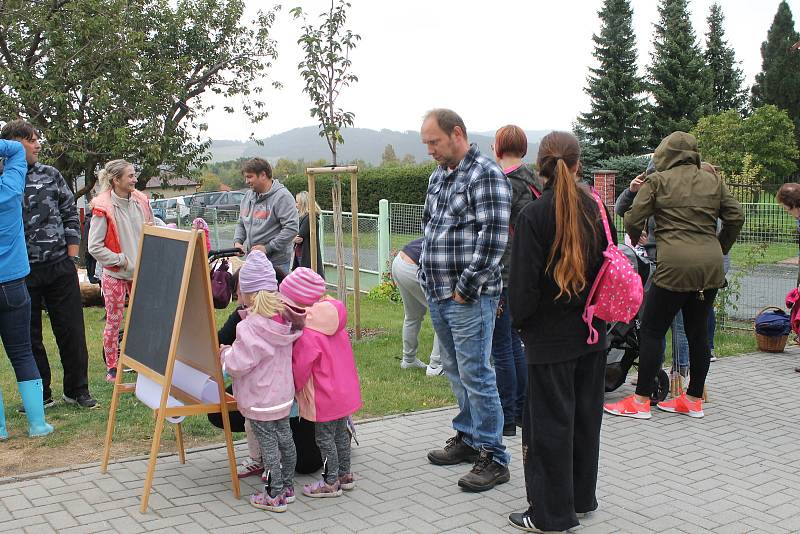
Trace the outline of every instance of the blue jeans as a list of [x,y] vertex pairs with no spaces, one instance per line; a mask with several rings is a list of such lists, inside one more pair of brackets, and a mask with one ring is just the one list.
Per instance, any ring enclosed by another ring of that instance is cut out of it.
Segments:
[[504,309],[501,315],[495,319],[492,347],[492,352],[497,380],[497,386],[503,411],[505,425],[513,424],[522,418],[527,382],[527,362],[520,338],[517,333],[511,326],[511,319],[508,307],[508,290],[504,288],[500,297],[504,303]]
[[708,341],[711,352],[714,350],[714,341],[716,325],[715,308],[713,305],[709,312],[708,327]]
[[0,283],[0,334],[6,353],[10,360],[18,382],[40,379],[40,375],[32,351],[30,333],[30,322],[31,302],[24,278],[16,280]]
[[677,360],[679,368],[688,368],[689,364],[689,347],[684,327],[682,311],[678,311],[671,325],[672,333],[673,361]]
[[495,372],[490,363],[491,347],[498,297],[481,296],[477,301],[459,305],[451,298],[438,301],[428,298],[431,320],[439,340],[443,370],[449,380],[460,410],[453,420],[453,428],[462,434],[464,442],[473,448],[490,452],[497,463],[507,465],[511,458],[502,440],[503,414],[498,392]]

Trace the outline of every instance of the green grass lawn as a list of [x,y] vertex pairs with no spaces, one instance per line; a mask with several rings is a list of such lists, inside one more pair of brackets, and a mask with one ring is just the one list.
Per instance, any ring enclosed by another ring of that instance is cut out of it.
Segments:
[[[16,412],[21,403],[10,364],[5,356],[0,357],[0,384],[5,400],[5,410],[11,439],[2,445],[3,453],[0,457],[0,476],[39,470],[51,467],[97,461],[101,454],[113,384],[106,383],[101,351],[103,309],[87,308],[84,313],[90,356],[90,388],[102,405],[94,410],[82,410],[64,404],[60,399],[62,374],[48,320],[44,321],[45,341],[53,367],[53,395],[59,402],[47,411],[47,419],[57,430],[45,438],[29,439],[26,434],[27,426],[25,418]],[[364,406],[356,418],[365,418],[445,406],[455,403],[447,380],[443,377],[426,378],[424,370],[400,371],[401,342],[403,312],[400,304],[362,300],[362,328],[369,329],[368,334],[353,344],[360,376]],[[112,456],[116,458],[148,452],[154,422],[153,412],[142,404],[131,393],[121,396]],[[184,422],[187,446],[220,442],[222,437],[221,431],[210,425],[204,417],[189,417]],[[754,351],[756,347],[753,335],[746,332],[717,334],[717,351],[720,356]],[[421,333],[420,354],[425,361],[432,345],[432,328],[427,320]],[[163,450],[174,450],[175,446],[171,425],[167,425],[163,438]],[[217,311],[217,323],[222,324],[230,309]],[[125,374],[126,383],[133,381],[136,374]],[[352,301],[350,307],[352,325]]]
[[[5,411],[11,439],[1,446],[7,454],[0,455],[0,475],[36,470],[73,463],[81,463],[98,460],[101,453],[113,385],[105,381],[105,369],[102,358],[103,309],[87,308],[84,312],[90,360],[90,389],[102,405],[94,410],[81,410],[61,402],[62,373],[48,319],[44,319],[45,342],[53,369],[53,397],[59,401],[56,406],[47,410],[47,418],[57,431],[44,438],[28,439],[26,417],[16,412],[21,403],[12,369],[4,353],[0,358],[0,382],[5,402]],[[455,401],[445,377],[426,377],[423,370],[400,371],[399,364],[402,352],[401,336],[403,313],[401,304],[368,301],[362,298],[362,327],[377,332],[353,344],[361,381],[364,406],[356,418],[364,418],[451,405]],[[153,412],[129,393],[121,397],[114,440],[114,457],[148,452],[153,426]],[[209,424],[205,417],[189,417],[183,422],[187,445],[222,441],[221,431]],[[420,353],[426,361],[432,344],[432,329],[427,321],[421,333]],[[174,433],[169,429],[164,433],[165,449],[174,449]],[[230,310],[217,310],[217,323],[221,325]],[[125,382],[135,381],[135,373],[125,374]],[[39,457],[46,466],[31,460]]]

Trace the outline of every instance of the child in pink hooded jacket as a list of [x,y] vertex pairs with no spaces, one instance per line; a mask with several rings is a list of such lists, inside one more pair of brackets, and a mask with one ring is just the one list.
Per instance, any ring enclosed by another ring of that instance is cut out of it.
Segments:
[[296,451],[289,422],[289,416],[294,398],[294,387],[292,371],[292,344],[301,334],[279,315],[284,307],[277,294],[277,283],[273,267],[262,251],[251,251],[239,272],[239,286],[248,314],[236,327],[236,338],[232,346],[221,346],[220,355],[224,369],[233,379],[233,391],[241,414],[247,419],[260,447],[267,480],[264,492],[251,495],[250,502],[254,507],[282,513],[295,498],[293,483],[296,460]]
[[324,296],[325,282],[317,273],[307,268],[301,267],[296,269],[285,278],[280,287],[281,297],[289,304],[307,307],[305,327],[299,339],[295,342],[292,355],[294,384],[301,417],[315,422],[315,437],[324,462],[323,478],[312,485],[304,485],[303,494],[310,497],[337,497],[355,486],[350,461],[350,433],[347,425],[349,417],[362,407],[359,380],[352,349],[346,328],[347,314],[345,305],[340,301]]

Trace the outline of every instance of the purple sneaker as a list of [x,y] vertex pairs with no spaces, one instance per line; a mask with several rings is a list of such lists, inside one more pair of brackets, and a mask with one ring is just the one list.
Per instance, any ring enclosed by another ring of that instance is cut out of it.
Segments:
[[287,503],[292,503],[296,500],[294,487],[292,486],[285,486],[283,492],[284,495]]
[[355,488],[355,481],[353,473],[347,473],[345,474],[339,475],[338,481],[341,489],[347,491],[351,490]]
[[270,497],[267,492],[253,494],[250,498],[250,504],[255,507],[261,509],[274,512],[285,512],[287,509],[287,500],[284,492],[281,493],[274,497]]
[[311,485],[304,485],[303,490],[303,494],[308,497],[317,498],[338,497],[342,495],[342,490],[339,481],[337,480],[332,484],[327,484],[323,478]]

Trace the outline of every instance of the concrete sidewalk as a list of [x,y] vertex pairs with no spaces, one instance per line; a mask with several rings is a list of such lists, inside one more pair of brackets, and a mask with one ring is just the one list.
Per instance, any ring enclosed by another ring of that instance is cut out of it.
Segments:
[[[138,512],[146,462],[140,459],[112,464],[106,476],[92,466],[0,485],[0,532],[121,532],[180,532],[184,533],[305,532],[345,533],[354,532],[519,532],[507,525],[506,514],[526,508],[519,435],[507,441],[513,457],[511,482],[479,495],[460,491],[455,482],[470,466],[436,467],[427,463],[425,453],[451,436],[452,408],[391,418],[359,425],[360,446],[354,447],[353,467],[359,478],[357,488],[338,499],[311,499],[300,496],[283,515],[250,508],[246,496],[257,488],[254,477],[242,480],[243,499],[234,501],[230,490],[224,448],[190,453],[182,467],[174,456],[159,460],[148,514]],[[800,375],[792,371],[800,362],[800,351],[777,355],[756,354],[727,358],[712,364],[706,418],[699,420],[657,411],[649,422],[604,416],[598,496],[601,508],[574,530],[582,533],[641,532],[800,532]],[[631,392],[627,385],[607,397],[613,400]],[[311,477],[297,477],[296,485],[311,482]],[[245,446],[239,445],[236,453],[244,456]]]

